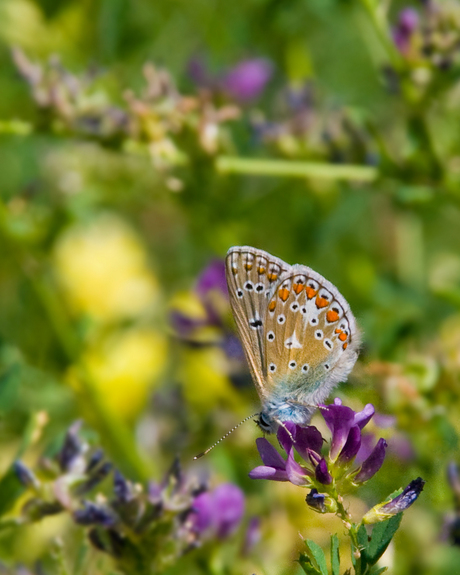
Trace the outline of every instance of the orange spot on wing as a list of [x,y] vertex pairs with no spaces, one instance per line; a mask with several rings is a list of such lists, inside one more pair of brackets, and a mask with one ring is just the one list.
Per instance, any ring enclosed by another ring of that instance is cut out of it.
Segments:
[[329,305],[329,301],[326,299],[319,296],[317,296],[316,299],[316,304],[317,308],[321,308],[320,309],[328,306]]
[[281,288],[278,293],[279,296],[282,301],[284,302],[288,299],[289,295],[289,290],[285,288]]
[[269,272],[271,273],[267,274],[267,277],[270,282],[276,281],[278,277],[278,274],[273,272]]
[[304,289],[306,289],[307,298],[310,299],[311,299],[317,294],[317,290],[314,290],[312,287],[308,286]]
[[346,349],[348,345],[347,343],[344,343],[342,347],[343,347],[343,350],[347,350]]
[[259,266],[257,270],[259,274],[265,274],[266,270],[266,268],[262,266]]
[[339,317],[339,315],[336,311],[332,310],[329,310],[326,315],[327,320],[330,324],[331,323],[338,321]]
[[269,305],[268,308],[270,312],[273,312],[275,310],[276,306],[276,300],[272,300]]
[[245,269],[248,271],[252,270],[253,266],[254,265],[250,262],[248,262],[244,264]]
[[338,334],[342,333],[342,330],[340,328],[336,328],[335,333]]
[[297,283],[298,284],[293,284],[293,287],[292,285],[293,291],[297,294],[295,295],[299,295],[302,290],[303,290],[305,286],[303,284]]
[[346,333],[342,332],[341,334],[340,332],[339,338],[341,341],[345,341],[347,338],[347,337]]

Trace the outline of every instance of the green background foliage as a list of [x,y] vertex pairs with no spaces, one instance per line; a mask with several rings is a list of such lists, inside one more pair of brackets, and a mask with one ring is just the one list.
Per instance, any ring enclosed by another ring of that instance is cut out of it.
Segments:
[[[171,309],[202,318],[205,313],[193,290],[197,277],[213,258],[223,258],[230,245],[255,245],[291,263],[305,263],[333,282],[349,302],[363,332],[363,351],[351,379],[336,392],[354,409],[372,401],[378,412],[395,417],[390,427],[374,425],[374,432],[392,445],[382,471],[349,504],[358,515],[418,475],[428,481],[419,502],[407,514],[385,560],[395,573],[458,573],[459,551],[441,537],[446,515],[455,513],[446,474],[448,461],[459,461],[460,290],[459,99],[457,61],[444,74],[420,60],[403,58],[393,46],[389,26],[379,2],[242,0],[231,2],[123,0],[4,0],[0,4],[0,322],[0,468],[7,486],[10,464],[20,454],[32,466],[42,454],[55,454],[69,424],[82,417],[90,440],[102,443],[117,467],[134,480],[160,479],[178,453],[187,472],[209,473],[212,483],[234,481],[247,495],[246,517],[260,515],[263,536],[249,557],[240,553],[242,533],[228,542],[213,542],[181,559],[167,573],[301,573],[294,560],[305,547],[297,532],[327,548],[331,532],[340,532],[340,521],[312,513],[304,503],[305,493],[291,485],[251,481],[246,474],[259,462],[254,442],[258,432],[248,423],[198,465],[191,459],[259,405],[244,367],[233,365],[219,346],[223,329],[214,327],[195,334],[200,346],[180,341],[170,322]],[[200,144],[201,111],[183,128],[157,138],[160,144],[173,142],[175,151],[162,162],[152,150],[160,114],[149,110],[149,128],[105,138],[100,131],[88,132],[72,119],[80,114],[105,114],[109,105],[128,111],[129,91],[142,101],[146,61],[169,71],[180,93],[199,99],[199,91],[186,71],[192,57],[201,56],[216,76],[247,57],[267,57],[273,64],[273,75],[261,97],[250,104],[236,104],[220,93],[210,96],[216,109],[237,105],[241,117],[218,125],[219,143],[211,152]],[[16,564],[27,564],[32,571],[38,560],[56,573],[62,560],[76,574],[79,560],[87,573],[112,573],[110,560],[85,547],[83,532],[62,516],[0,532],[0,558],[13,573]],[[63,67],[83,82],[71,120],[66,123],[56,106],[38,107],[10,52],[14,45],[41,67],[57,54]],[[276,122],[287,116],[281,95],[287,86],[314,85],[313,139],[263,143],[254,136],[254,117]],[[281,161],[321,162],[323,172],[315,177],[268,174],[270,167]],[[351,167],[352,177],[336,178],[337,158],[331,158],[321,136],[338,133],[335,144]],[[0,509],[18,514],[22,503],[14,488],[0,490]],[[235,159],[267,160],[241,174]],[[400,74],[399,90],[388,89],[388,66]],[[343,127],[344,118],[363,137],[358,146]],[[233,325],[224,299],[218,301],[225,326]],[[428,87],[417,84],[421,68],[433,75]],[[392,3],[388,18],[394,24],[402,3]],[[460,9],[457,2],[448,2],[453,15]]]

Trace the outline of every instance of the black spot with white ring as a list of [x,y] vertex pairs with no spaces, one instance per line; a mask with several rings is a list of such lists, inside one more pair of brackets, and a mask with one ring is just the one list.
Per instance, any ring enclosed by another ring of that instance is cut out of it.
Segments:
[[277,318],[278,323],[280,324],[284,324],[286,320],[286,318],[284,314],[280,314]]
[[259,318],[256,318],[249,321],[249,323],[250,327],[257,330],[258,329],[262,327],[263,323]]
[[324,342],[323,341],[325,347],[330,350],[333,348],[333,344],[330,339],[325,339]]
[[319,321],[318,318],[314,317],[312,319],[311,317],[310,324],[313,325],[317,325]]
[[330,365],[326,363],[324,365],[325,370],[328,371],[330,369]]
[[254,289],[254,286],[252,282],[248,281],[244,284],[244,288],[248,291],[250,291]]
[[267,337],[268,341],[274,341],[275,339],[275,335],[273,331],[269,331],[267,334]]
[[304,316],[307,312],[307,309],[304,305],[301,309],[301,312]]
[[307,373],[309,370],[309,366],[308,364],[304,364],[301,369],[301,370],[303,373]]
[[237,293],[237,297],[241,299],[242,297],[243,299],[244,294],[243,290],[239,289],[238,289],[236,293]]
[[323,334],[322,330],[316,330],[315,333],[315,338],[319,340],[321,340],[323,338]]
[[265,288],[264,284],[263,283],[259,283],[255,285],[255,290],[257,293],[261,293]]
[[293,302],[290,307],[290,308],[293,312],[297,312],[297,311],[299,308],[299,304],[295,302]]
[[290,361],[289,364],[289,368],[291,369],[295,369],[297,365],[298,364],[294,361]]
[[276,365],[273,363],[272,362],[269,366],[269,370],[271,373],[275,373],[276,369]]

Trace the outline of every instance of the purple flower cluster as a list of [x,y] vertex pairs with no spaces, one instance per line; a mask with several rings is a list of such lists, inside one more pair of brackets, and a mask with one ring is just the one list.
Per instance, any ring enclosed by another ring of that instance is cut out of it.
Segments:
[[[334,404],[320,406],[322,415],[332,435],[328,456],[322,456],[323,437],[315,426],[301,427],[291,422],[285,422],[277,431],[278,440],[287,455],[287,460],[264,438],[257,439],[257,446],[264,465],[257,467],[250,472],[249,476],[254,479],[268,479],[278,481],[289,481],[295,485],[315,488],[323,491],[340,481],[346,480],[353,485],[361,484],[369,480],[380,468],[384,460],[387,444],[383,437],[379,440],[370,454],[359,467],[350,472],[349,471],[361,447],[361,431],[374,415],[374,407],[370,404],[366,405],[362,411],[356,412],[350,408],[342,405],[340,399],[335,399]],[[296,461],[294,455],[295,450],[303,460],[302,465]]]

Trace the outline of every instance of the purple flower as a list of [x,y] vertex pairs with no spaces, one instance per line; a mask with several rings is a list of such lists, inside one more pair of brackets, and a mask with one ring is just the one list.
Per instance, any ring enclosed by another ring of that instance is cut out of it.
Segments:
[[406,54],[409,49],[412,35],[417,28],[419,23],[419,15],[415,9],[409,7],[402,10],[399,15],[397,24],[393,31],[393,39],[396,46],[402,54]]
[[83,501],[83,509],[76,510],[73,515],[75,522],[81,525],[88,526],[97,524],[106,527],[111,527],[117,522],[112,511],[108,508],[101,505],[98,505],[89,501]]
[[[348,437],[351,429],[356,426],[360,431],[367,424],[374,414],[375,410],[372,404],[367,404],[361,412],[355,412],[350,408],[342,405],[340,399],[336,398],[334,404],[321,406],[321,413],[332,434],[330,457],[333,461],[339,456],[347,443]],[[351,450],[355,448],[354,444],[349,443],[347,450]],[[343,456],[345,460],[349,459],[349,453],[344,453]]]
[[[387,444],[384,439],[380,439],[359,468],[348,473],[349,467],[354,463],[362,444],[361,430],[369,421],[374,413],[374,407],[370,404],[366,405],[362,411],[356,412],[340,403],[340,399],[335,399],[334,404],[321,406],[321,412],[332,434],[330,453],[324,458],[321,453],[324,440],[317,428],[313,426],[302,427],[288,421],[279,426],[277,433],[278,440],[287,455],[287,460],[264,438],[256,439],[257,447],[264,465],[255,468],[248,475],[254,479],[267,479],[277,481],[290,481],[293,485],[315,487],[328,486],[336,480],[340,482],[345,478],[355,484],[362,483],[370,479],[380,468],[383,463]],[[294,458],[294,449],[304,460],[301,466]]]
[[306,496],[306,503],[313,509],[321,513],[326,513],[325,503],[326,495],[318,492],[317,488],[313,488]]
[[375,506],[365,514],[362,520],[364,524],[373,524],[384,521],[395,515],[404,511],[410,507],[416,500],[419,496],[424,487],[425,481],[419,477],[411,482],[402,492],[402,493],[390,500],[389,502],[381,503]]
[[235,485],[229,483],[227,484],[222,484],[212,491],[203,492],[194,499],[192,506],[192,511],[190,518],[192,531],[203,536],[214,536],[222,539],[227,537],[233,533],[238,527],[241,521],[244,511],[245,504],[243,492]]
[[272,75],[273,66],[268,60],[261,58],[242,60],[227,72],[221,82],[222,89],[238,101],[245,102],[253,100],[257,98],[261,95]]

